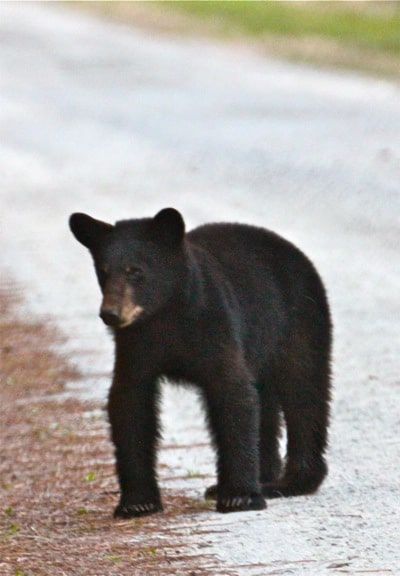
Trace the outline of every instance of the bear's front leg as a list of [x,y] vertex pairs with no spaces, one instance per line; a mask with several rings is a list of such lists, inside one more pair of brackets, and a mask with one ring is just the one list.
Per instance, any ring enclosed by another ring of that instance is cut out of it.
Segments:
[[259,481],[259,407],[257,393],[251,383],[246,380],[238,381],[227,381],[222,378],[207,385],[205,391],[210,425],[217,452],[217,462],[218,484],[216,488],[217,504],[217,511],[224,513],[266,509],[266,504],[261,492]]
[[120,501],[114,512],[114,517],[123,518],[137,517],[152,514],[163,510],[156,478],[156,451],[159,434],[158,417],[158,384],[156,380],[127,378],[116,372],[109,396],[108,411],[111,427],[112,439],[115,446],[116,466],[121,492]]

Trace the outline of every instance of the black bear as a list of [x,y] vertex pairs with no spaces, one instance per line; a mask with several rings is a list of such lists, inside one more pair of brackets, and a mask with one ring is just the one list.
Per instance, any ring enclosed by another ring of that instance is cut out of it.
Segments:
[[[326,449],[330,394],[331,321],[325,290],[316,269],[300,250],[273,232],[247,225],[223,223],[203,225],[186,234],[182,215],[173,208],[165,208],[153,218],[125,220],[112,225],[78,212],[70,216],[70,227],[76,239],[90,250],[103,296],[100,315],[105,324],[111,328],[115,338],[115,363],[113,380],[109,395],[108,410],[121,494],[114,516],[127,518],[163,511],[156,473],[156,450],[160,435],[158,418],[160,381],[165,377],[176,382],[195,384],[201,392],[217,457],[217,485],[209,488],[205,495],[215,498],[219,512],[258,510],[266,507],[265,498],[308,494],[317,490],[327,472],[324,454]],[[282,412],[287,430],[287,455],[284,467],[278,451]]]

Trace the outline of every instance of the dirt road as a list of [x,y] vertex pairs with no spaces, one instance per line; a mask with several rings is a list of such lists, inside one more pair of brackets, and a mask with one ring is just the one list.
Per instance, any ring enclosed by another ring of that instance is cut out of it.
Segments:
[[[257,575],[400,574],[400,463],[399,444],[400,420],[399,330],[400,306],[400,87],[393,84],[270,61],[247,52],[191,40],[176,40],[102,22],[57,6],[22,3],[0,3],[0,243],[0,267],[26,287],[27,315],[54,320],[68,340],[63,350],[86,376],[84,385],[74,392],[105,397],[112,360],[111,344],[97,316],[99,297],[89,258],[67,232],[68,214],[81,210],[107,220],[149,215],[168,205],[183,211],[189,227],[210,220],[231,220],[256,223],[275,230],[298,244],[314,260],[328,287],[335,324],[335,391],[330,454],[330,475],[317,496],[272,502],[266,512],[221,516],[213,512],[184,518],[180,527],[181,541],[217,562],[220,574]],[[201,499],[204,486],[212,481],[213,461],[196,395],[166,388],[163,415],[165,434],[160,456],[162,486]]]

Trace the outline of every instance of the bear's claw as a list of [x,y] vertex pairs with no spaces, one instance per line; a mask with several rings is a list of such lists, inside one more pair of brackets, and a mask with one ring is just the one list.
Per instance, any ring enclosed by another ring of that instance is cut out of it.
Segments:
[[126,519],[131,518],[144,516],[164,511],[160,502],[147,502],[149,503],[131,504],[119,504],[116,508],[114,512],[114,518],[122,518]]
[[262,495],[254,493],[249,495],[223,498],[219,498],[217,501],[217,511],[224,513],[258,510],[262,510],[267,507],[266,503]]

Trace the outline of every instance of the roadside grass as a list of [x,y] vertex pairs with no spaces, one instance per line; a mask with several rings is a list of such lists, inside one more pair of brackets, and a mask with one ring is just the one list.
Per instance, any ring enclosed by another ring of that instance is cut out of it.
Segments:
[[400,54],[400,5],[397,9],[393,2],[282,2],[238,1],[234,2],[212,1],[189,1],[181,2],[167,3],[170,7],[198,17],[210,19],[219,19],[222,27],[228,35],[235,34],[241,31],[251,36],[259,36],[269,34],[301,38],[314,37],[322,37],[365,48]]
[[233,41],[260,50],[265,54],[290,60],[326,66],[360,70],[375,75],[400,79],[400,1],[369,2],[305,1],[300,2],[282,1],[240,1],[188,1],[124,2],[119,1],[74,3],[84,9],[97,12],[105,16],[122,22],[169,33],[206,36],[225,41]]

